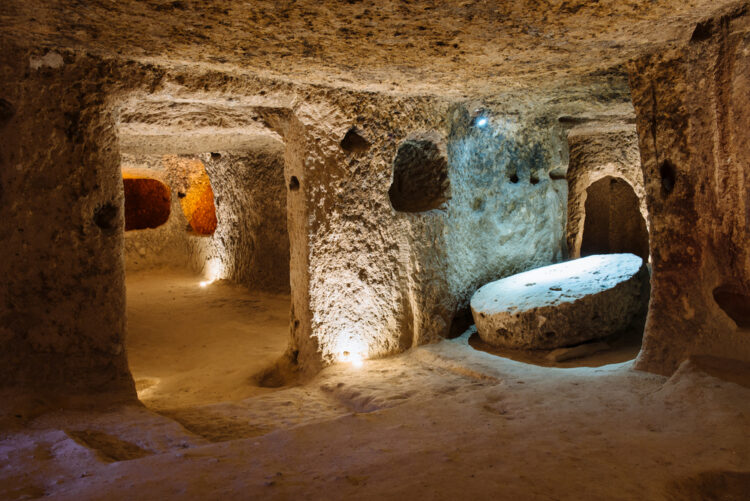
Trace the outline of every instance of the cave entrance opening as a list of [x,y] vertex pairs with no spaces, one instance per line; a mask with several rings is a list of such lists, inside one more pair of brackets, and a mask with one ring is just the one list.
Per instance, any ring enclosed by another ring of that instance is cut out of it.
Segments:
[[591,184],[586,191],[584,226],[581,247],[581,256],[615,253],[633,253],[648,262],[649,250],[649,238],[646,223],[640,211],[638,198],[628,182],[612,176],[607,176]]
[[124,210],[127,220],[123,240],[125,272],[127,331],[125,347],[139,399],[150,409],[167,414],[198,434],[210,437],[216,432],[203,409],[218,402],[235,402],[269,391],[268,387],[284,385],[285,379],[272,370],[284,356],[289,345],[291,291],[289,237],[287,229],[287,184],[285,180],[285,145],[280,136],[267,129],[220,130],[194,130],[186,126],[178,106],[165,106],[178,115],[160,118],[160,125],[138,123],[144,115],[133,105],[125,103],[119,127]]
[[[188,427],[196,425],[190,421],[201,407],[218,402],[237,401],[267,390],[260,385],[269,386],[268,370],[284,353],[288,345],[290,298],[289,237],[287,232],[286,189],[282,143],[261,149],[167,155],[123,155],[123,172],[148,170],[167,191],[173,207],[168,219],[158,227],[125,232],[125,245],[128,334],[126,345],[130,365],[140,400],[154,410],[165,412]],[[198,433],[211,434],[199,427]]]
[[[581,257],[599,254],[631,253],[640,257],[644,263],[649,263],[649,235],[646,221],[641,210],[639,198],[630,183],[624,179],[614,176],[606,176],[590,184],[586,190],[580,251]],[[619,355],[624,360],[634,359],[641,350],[650,293],[650,282],[647,278],[640,291],[641,309],[633,319],[626,329],[603,340],[612,356]]]

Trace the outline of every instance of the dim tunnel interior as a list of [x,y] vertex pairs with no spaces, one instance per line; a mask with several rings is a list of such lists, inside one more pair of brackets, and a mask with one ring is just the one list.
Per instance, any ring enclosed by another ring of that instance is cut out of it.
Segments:
[[209,137],[200,148],[173,147],[174,135],[185,131],[165,125],[165,143],[153,148],[139,136],[138,124],[121,125],[125,228],[124,243],[128,332],[125,346],[138,397],[147,407],[172,418],[196,434],[218,441],[244,436],[248,430],[223,427],[208,416],[202,409],[218,402],[236,402],[269,391],[268,386],[282,386],[286,381],[273,371],[289,346],[290,262],[286,200],[288,188],[284,176],[284,144],[276,137],[268,135],[249,138],[238,144],[223,144],[220,137]]
[[581,247],[581,256],[614,253],[632,253],[647,261],[649,256],[649,243],[647,227],[639,208],[639,201],[631,185],[624,180],[611,176],[607,176],[591,184],[586,190],[585,217]]

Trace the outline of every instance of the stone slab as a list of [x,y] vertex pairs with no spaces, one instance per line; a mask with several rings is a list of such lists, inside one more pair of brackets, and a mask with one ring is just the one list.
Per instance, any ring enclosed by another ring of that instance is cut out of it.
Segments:
[[528,271],[487,284],[478,290],[471,299],[471,307],[476,326],[482,340],[494,346],[518,349],[550,349],[573,345],[594,339],[603,338],[625,329],[642,309],[646,298],[642,288],[648,279],[648,272],[642,259],[632,254],[609,254],[591,256]]

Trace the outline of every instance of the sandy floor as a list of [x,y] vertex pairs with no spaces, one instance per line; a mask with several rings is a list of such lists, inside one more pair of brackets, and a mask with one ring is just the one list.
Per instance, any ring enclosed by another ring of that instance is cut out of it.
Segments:
[[227,282],[216,282],[203,287],[198,284],[204,279],[189,272],[170,271],[130,273],[127,278],[127,303],[128,337],[126,343],[130,368],[136,383],[140,400],[152,409],[167,410],[224,401],[237,400],[268,391],[257,386],[253,376],[271,365],[282,355],[288,344],[290,296],[259,293]]
[[[746,499],[750,488],[750,373],[748,365],[715,359],[696,359],[685,363],[671,379],[632,370],[630,362],[593,367],[542,367],[476,350],[470,342],[472,330],[453,340],[414,349],[400,356],[366,362],[360,369],[345,364],[329,367],[308,383],[271,390],[252,385],[252,372],[285,348],[285,337],[272,334],[271,326],[283,327],[281,297],[277,309],[246,301],[253,295],[228,285],[199,292],[186,278],[184,285],[170,284],[175,302],[159,320],[131,339],[131,361],[136,378],[160,380],[143,398],[149,407],[128,406],[86,411],[57,411],[24,418],[0,434],[0,500],[50,496],[56,499],[336,499]],[[194,318],[204,306],[222,312],[220,328]],[[240,364],[220,353],[228,346],[256,357]],[[177,353],[154,348],[158,336],[181,341]],[[175,313],[187,334],[166,333]],[[149,287],[135,288],[129,294],[144,293],[142,308],[148,305]],[[219,372],[209,365],[210,356],[226,359]],[[138,318],[138,301],[131,301],[131,322]],[[172,399],[167,388],[187,389]],[[255,327],[242,320],[255,319]]]

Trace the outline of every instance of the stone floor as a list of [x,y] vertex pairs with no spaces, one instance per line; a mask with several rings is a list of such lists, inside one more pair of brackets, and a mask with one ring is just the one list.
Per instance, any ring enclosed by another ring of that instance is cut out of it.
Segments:
[[[474,499],[741,499],[750,487],[750,372],[745,365],[716,359],[693,359],[670,378],[632,370],[630,358],[637,350],[630,346],[551,368],[477,350],[474,329],[455,339],[414,349],[396,357],[365,361],[362,367],[346,364],[329,367],[312,380],[275,389],[259,388],[249,376],[284,347],[283,297],[259,297],[230,285],[212,284],[202,290],[193,276],[174,276],[170,281],[130,276],[131,363],[145,406],[80,406],[79,410],[54,410],[32,401],[25,412],[0,412],[0,499],[24,499],[47,496],[57,499],[287,498],[364,499],[387,498]],[[161,305],[151,325],[139,309]],[[248,366],[234,365],[234,351]],[[211,310],[211,319],[195,318]],[[147,388],[146,378],[159,380]]]

